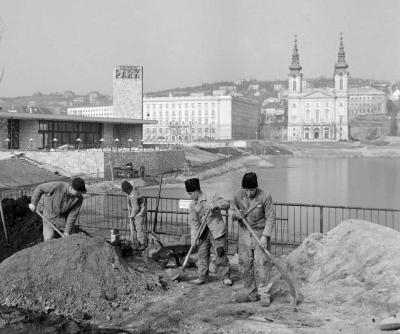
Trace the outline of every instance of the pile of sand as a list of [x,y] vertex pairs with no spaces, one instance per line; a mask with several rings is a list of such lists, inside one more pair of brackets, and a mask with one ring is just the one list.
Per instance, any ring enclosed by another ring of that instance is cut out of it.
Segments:
[[312,235],[305,239],[301,246],[290,254],[287,259],[292,275],[296,280],[304,282],[310,293],[320,294],[320,298],[333,298],[342,302],[367,303],[384,306],[390,309],[398,309],[400,305],[400,233],[392,229],[363,220],[348,220],[343,222],[324,236],[318,233]]
[[143,274],[129,268],[116,252],[113,246],[104,241],[97,240],[81,234],[76,234],[65,238],[48,241],[23,250],[4,260],[0,265],[0,297],[3,304],[10,306],[18,306],[23,308],[43,310],[51,309],[64,314],[73,314],[78,311],[86,312],[92,315],[100,314],[111,309],[120,307],[125,308],[134,303],[146,300],[159,291],[153,276]]

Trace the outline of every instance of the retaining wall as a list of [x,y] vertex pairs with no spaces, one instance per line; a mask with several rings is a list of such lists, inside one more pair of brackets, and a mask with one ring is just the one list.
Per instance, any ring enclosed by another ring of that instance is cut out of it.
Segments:
[[104,152],[104,165],[105,177],[111,177],[110,161],[112,167],[124,166],[124,165],[132,161],[133,166],[138,169],[143,165],[145,168],[146,175],[165,173],[181,170],[185,161],[185,154],[184,150],[170,150],[166,151],[156,151],[116,152]]

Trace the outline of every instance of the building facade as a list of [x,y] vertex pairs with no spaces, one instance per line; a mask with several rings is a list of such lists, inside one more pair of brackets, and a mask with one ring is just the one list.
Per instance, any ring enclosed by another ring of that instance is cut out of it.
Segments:
[[6,112],[0,111],[0,149],[25,149],[29,146],[32,149],[48,149],[66,145],[79,146],[82,148],[100,147],[100,145],[111,145],[117,138],[121,143],[128,142],[132,145],[140,145],[143,137],[143,125],[156,122],[148,120],[98,117],[72,116],[48,114],[35,114],[15,112]]
[[[257,104],[251,101],[231,96],[206,96],[157,97],[145,97],[143,101],[144,119],[157,121],[157,124],[150,124],[144,125],[144,130],[143,139],[147,141],[159,141],[174,142],[204,140],[256,139],[258,136],[258,131],[259,109]],[[74,108],[68,108],[68,114],[76,116],[99,117],[114,117],[113,106],[100,107]]]
[[304,84],[302,69],[299,60],[299,56],[297,44],[297,39],[295,39],[292,57],[292,62],[289,68],[290,72],[288,76],[288,116],[287,135],[289,141],[293,141],[348,140],[348,103],[349,99],[348,84],[348,66],[345,60],[345,54],[342,37],[341,35],[338,56],[338,60],[334,68],[334,88],[306,88]]
[[372,115],[382,115],[386,114],[387,97],[385,93],[373,87],[349,87],[349,117],[352,118],[359,116]]

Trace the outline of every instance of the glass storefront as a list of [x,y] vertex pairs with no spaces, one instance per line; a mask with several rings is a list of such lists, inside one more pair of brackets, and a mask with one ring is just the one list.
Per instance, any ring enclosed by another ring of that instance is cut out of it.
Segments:
[[102,123],[71,122],[63,121],[39,121],[39,136],[42,149],[47,149],[57,147],[64,145],[70,145],[77,146],[77,140],[79,137],[81,147],[89,148],[98,146],[102,135]]

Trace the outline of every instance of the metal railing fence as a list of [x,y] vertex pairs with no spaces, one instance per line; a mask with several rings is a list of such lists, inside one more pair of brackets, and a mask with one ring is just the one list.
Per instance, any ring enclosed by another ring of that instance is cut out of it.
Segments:
[[[349,219],[361,219],[369,221],[400,231],[400,210],[383,208],[370,208],[324,205],[292,203],[274,203],[276,214],[276,224],[272,241],[275,246],[275,254],[278,250],[282,252],[298,246],[306,237],[315,232],[325,233],[337,226],[341,221]],[[79,226],[109,238],[111,229],[119,229],[122,237],[128,237],[130,231],[127,210],[127,200],[125,195],[119,194],[89,193],[83,202],[78,221]],[[146,199],[147,207],[147,215],[145,221],[146,232],[155,231],[166,244],[190,244],[190,228],[188,220],[188,210],[179,207],[180,198],[160,198],[156,226],[154,226],[157,198],[149,195]],[[232,220],[230,213],[226,209],[223,213],[223,218],[227,226],[229,253],[236,253],[238,248],[238,227],[237,222]],[[24,195],[29,196],[33,193],[33,188],[27,189],[12,189],[0,190],[1,199],[12,198],[16,199]]]

